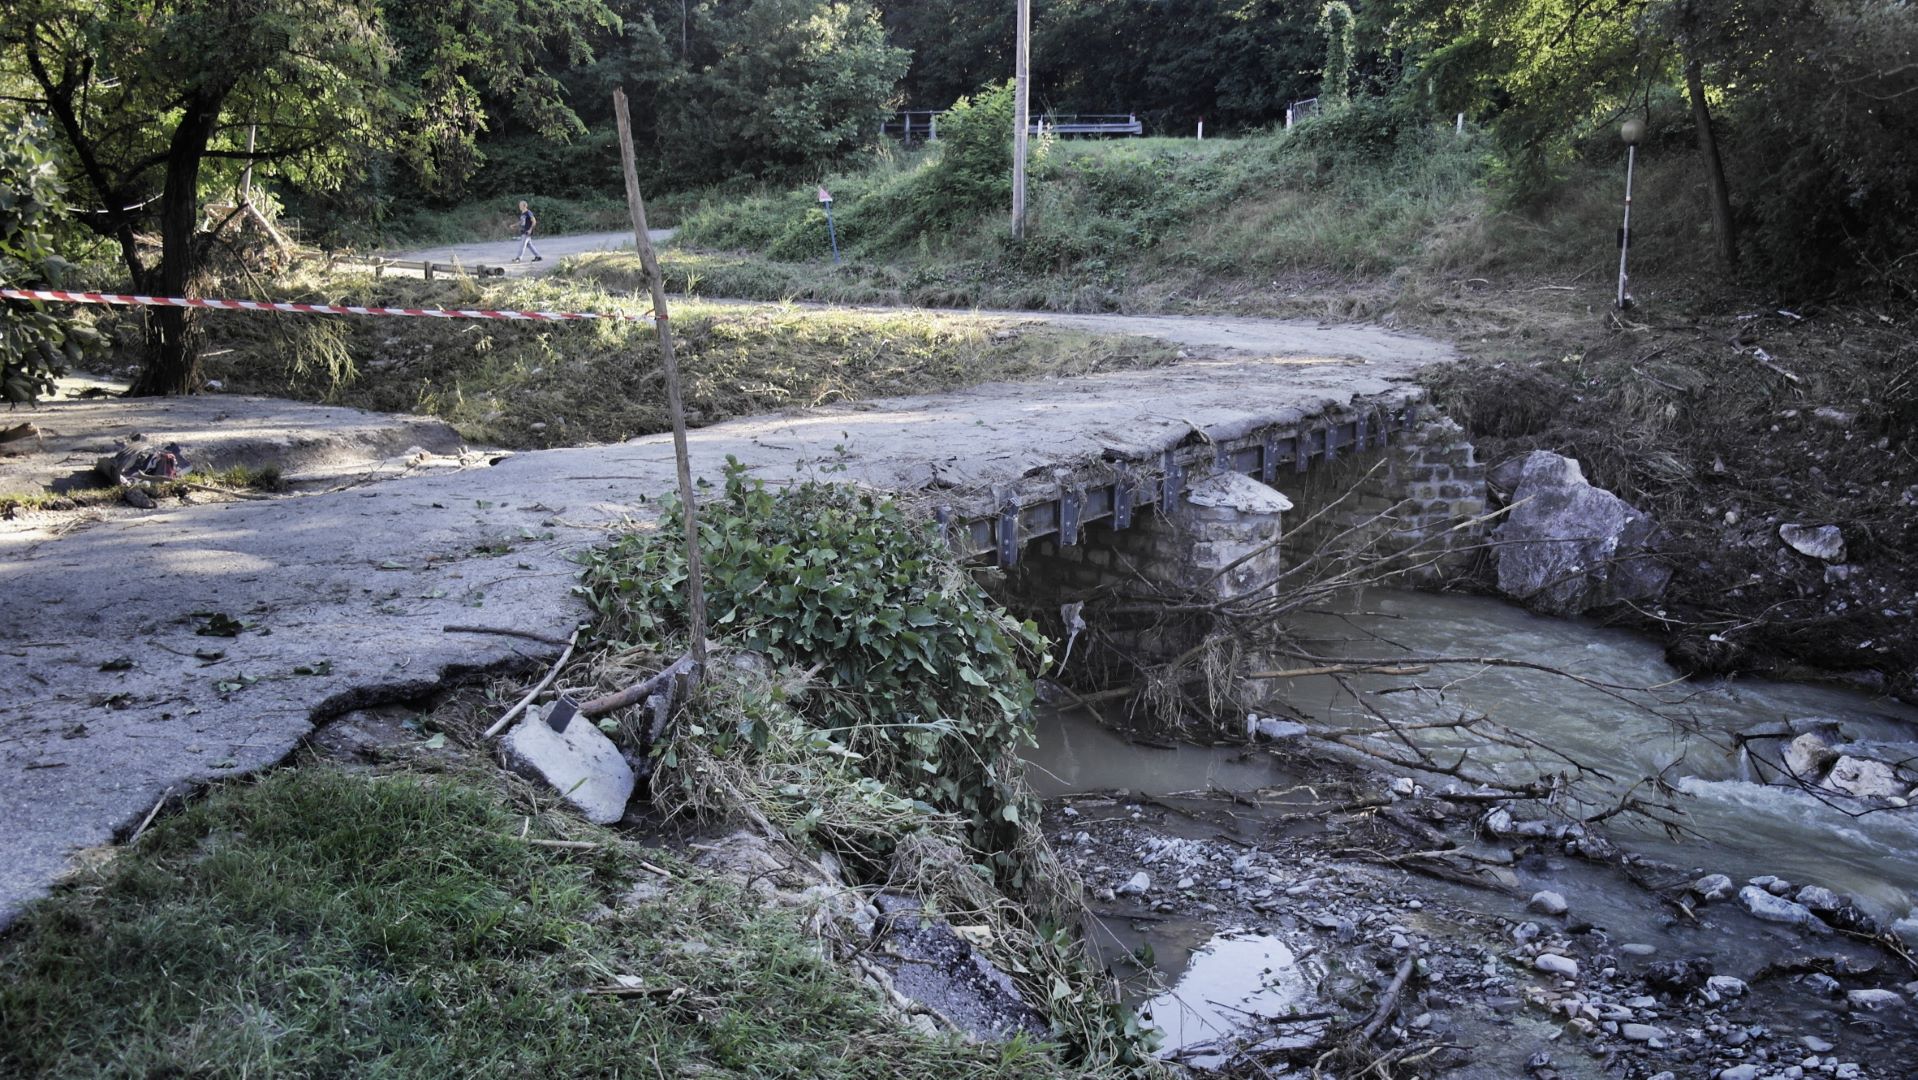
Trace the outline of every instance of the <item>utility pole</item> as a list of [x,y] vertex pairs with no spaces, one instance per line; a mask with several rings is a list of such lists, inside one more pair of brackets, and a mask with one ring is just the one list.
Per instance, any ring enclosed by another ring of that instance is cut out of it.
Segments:
[[679,493],[683,511],[687,552],[687,586],[692,658],[703,676],[706,665],[706,615],[695,496],[691,475],[679,374],[669,323],[662,271],[648,234],[643,200],[638,183],[627,99],[622,89],[615,89],[613,95],[626,191],[635,234],[636,247],[651,290],[673,435]]
[[1023,239],[1025,235],[1026,213],[1026,178],[1030,105],[1030,0],[1017,0],[1017,22],[1015,60],[1015,123],[1013,135],[1012,232],[1015,239]]

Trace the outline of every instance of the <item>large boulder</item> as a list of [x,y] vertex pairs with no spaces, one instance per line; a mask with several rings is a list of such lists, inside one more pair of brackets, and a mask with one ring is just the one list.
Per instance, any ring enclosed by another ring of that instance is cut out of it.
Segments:
[[1509,513],[1493,534],[1497,587],[1505,594],[1547,614],[1572,615],[1628,600],[1649,600],[1662,593],[1672,571],[1653,555],[1658,529],[1654,519],[1605,490],[1593,487],[1584,477],[1577,461],[1546,451],[1534,451],[1522,458],[1515,469],[1508,463],[1500,467],[1508,475],[1515,472]]
[[1910,785],[1901,782],[1892,766],[1880,761],[1849,756],[1838,756],[1823,780],[1823,787],[1852,797],[1886,799],[1902,796]]

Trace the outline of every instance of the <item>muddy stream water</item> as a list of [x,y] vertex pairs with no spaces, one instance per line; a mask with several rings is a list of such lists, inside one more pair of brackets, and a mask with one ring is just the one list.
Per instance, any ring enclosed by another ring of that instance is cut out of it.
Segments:
[[[1617,789],[1660,773],[1679,792],[1674,801],[1689,836],[1623,817],[1606,822],[1605,834],[1622,848],[1691,872],[1727,874],[1739,885],[1767,874],[1848,894],[1884,925],[1905,916],[1918,898],[1918,809],[1862,814],[1783,784],[1759,782],[1767,773],[1732,736],[1819,717],[1837,723],[1831,741],[1888,762],[1918,758],[1918,709],[1842,688],[1757,681],[1678,682],[1657,644],[1632,633],[1537,616],[1492,599],[1374,590],[1356,597],[1344,611],[1307,616],[1291,626],[1295,639],[1316,655],[1383,658],[1427,655],[1520,657],[1605,683],[1658,688],[1648,693],[1610,693],[1543,672],[1471,666],[1438,667],[1418,676],[1346,676],[1376,710],[1411,722],[1480,714],[1608,773]],[[1158,978],[1135,991],[1176,1047],[1214,1037],[1253,1018],[1309,1010],[1317,1003],[1295,956],[1298,937],[1257,932],[1229,905],[1200,903],[1141,922],[1109,918],[1101,929],[1110,956],[1149,945]],[[1118,790],[1144,801],[1174,793],[1286,791],[1314,779],[1238,747],[1156,746],[1113,732],[1124,718],[1067,710],[1042,713],[1031,775],[1040,794],[1052,798]],[[1541,888],[1577,897],[1577,916],[1662,956],[1711,954],[1721,971],[1750,975],[1800,947],[1794,938],[1767,923],[1674,920],[1671,907],[1610,868],[1561,857],[1517,862],[1517,897],[1429,879],[1418,882],[1419,895],[1452,901],[1512,921],[1528,919],[1524,897]],[[1297,678],[1275,684],[1272,715],[1302,720],[1319,731],[1377,724],[1338,680]],[[1565,768],[1543,757],[1445,730],[1425,737],[1450,762],[1461,750],[1507,779]],[[1074,821],[1124,814],[1135,832],[1202,835],[1201,818],[1147,814],[1123,796],[1107,810],[1069,811]],[[1298,818],[1312,796],[1297,793],[1259,807],[1234,806],[1231,817]],[[1523,1061],[1490,1053],[1488,1068],[1443,1076],[1523,1076]],[[1084,867],[1089,887],[1124,878],[1134,868],[1114,858],[1110,867]],[[1818,1010],[1780,1000],[1776,1016],[1812,1026]],[[1459,783],[1447,777],[1411,774],[1428,789]],[[1775,761],[1780,742],[1752,744]],[[1502,1021],[1508,1028],[1540,1023],[1518,1015]]]

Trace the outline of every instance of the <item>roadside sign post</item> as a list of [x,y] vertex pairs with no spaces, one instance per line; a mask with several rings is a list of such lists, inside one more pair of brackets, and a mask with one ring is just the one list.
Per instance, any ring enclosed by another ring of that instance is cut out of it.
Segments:
[[822,184],[817,190],[817,197],[823,208],[825,213],[833,259],[836,265],[841,262],[840,255],[837,243],[832,211],[833,205],[833,198],[828,190]]

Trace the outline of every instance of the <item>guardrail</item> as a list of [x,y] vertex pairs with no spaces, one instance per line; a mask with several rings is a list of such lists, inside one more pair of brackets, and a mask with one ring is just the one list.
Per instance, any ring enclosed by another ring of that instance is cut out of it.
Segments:
[[[1142,123],[1135,114],[1052,114],[1031,119],[1029,128],[1030,134],[1079,135],[1143,135]],[[916,137],[922,141],[937,141],[940,118],[949,114],[949,110],[909,110],[895,113],[893,118],[882,123],[880,135],[900,138],[908,144]]]
[[426,280],[432,280],[436,273],[457,276],[491,277],[504,276],[505,267],[479,264],[442,263],[425,260],[405,260],[389,259],[376,256],[334,255],[334,262],[367,266],[371,267],[375,277],[381,277],[387,269],[420,271]]

